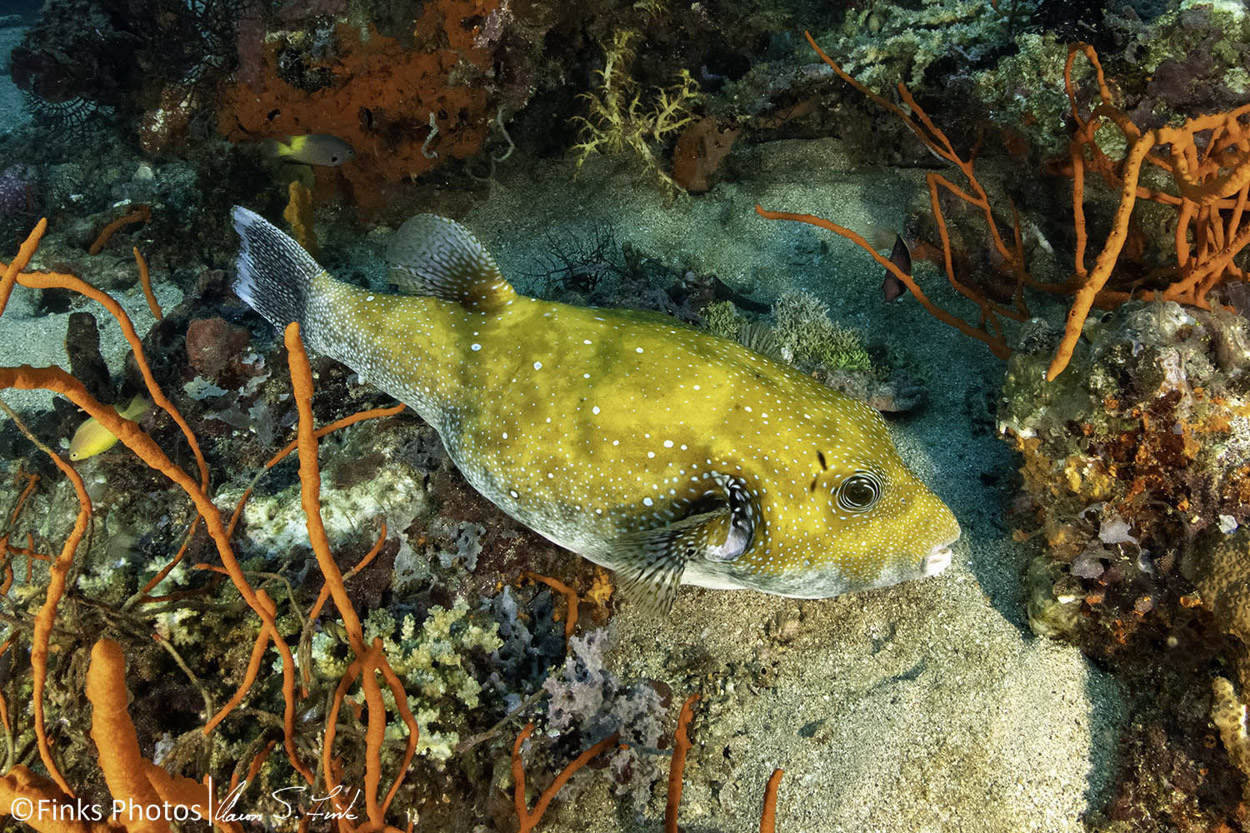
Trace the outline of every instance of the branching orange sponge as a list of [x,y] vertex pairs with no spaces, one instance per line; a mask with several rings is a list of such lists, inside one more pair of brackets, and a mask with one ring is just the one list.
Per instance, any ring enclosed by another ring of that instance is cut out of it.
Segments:
[[[947,279],[953,288],[980,308],[976,325],[936,306],[921,290],[912,277],[878,253],[862,236],[829,220],[811,215],[756,209],[765,218],[803,222],[835,232],[859,246],[911,290],[923,307],[938,319],[987,344],[996,355],[1005,358],[1010,352],[1000,318],[1023,320],[1029,313],[1023,297],[1025,288],[1072,297],[1063,336],[1046,374],[1051,381],[1068,365],[1092,307],[1112,308],[1130,299],[1167,300],[1207,308],[1211,291],[1227,280],[1245,279],[1248,271],[1234,260],[1250,247],[1250,105],[1186,120],[1181,126],[1142,130],[1114,103],[1095,51],[1085,43],[1071,46],[1065,69],[1065,85],[1077,131],[1071,143],[1073,221],[1076,237],[1073,274],[1065,281],[1039,282],[1029,273],[1025,261],[1019,217],[1012,205],[1013,226],[1010,240],[999,230],[987,192],[978,179],[971,156],[963,157],[903,85],[898,85],[902,108],[860,84],[819,48],[809,33],[807,41],[838,77],[901,120],[934,154],[956,167],[967,181],[964,188],[934,171],[926,175],[932,211],[940,235]],[[940,198],[942,190],[982,212],[991,243],[1014,283],[1001,289],[1013,299],[1010,306],[993,301],[959,280]],[[1175,207],[1176,267],[1149,276],[1156,288],[1113,284],[1137,203],[1143,200]],[[1095,171],[1121,195],[1110,230],[1091,268],[1086,260],[1085,171]],[[1096,71],[1099,101],[1087,117],[1082,114],[1071,73],[1078,55],[1084,55]],[[1127,149],[1122,159],[1111,160],[1095,138],[1104,125],[1118,130]],[[1155,169],[1171,176],[1163,188],[1147,187],[1142,175]]]

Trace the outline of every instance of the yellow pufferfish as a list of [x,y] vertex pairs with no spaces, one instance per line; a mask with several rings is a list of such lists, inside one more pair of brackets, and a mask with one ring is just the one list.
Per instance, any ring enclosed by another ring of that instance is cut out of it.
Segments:
[[344,363],[365,380],[411,406],[437,430],[451,458],[472,486],[512,517],[552,541],[614,571],[621,590],[657,610],[669,610],[680,583],[723,589],[748,588],[791,597],[820,598],[936,574],[947,567],[960,527],[950,510],[902,463],[879,413],[778,362],[654,312],[577,307],[518,295],[471,232],[450,219],[432,215],[414,216],[395,233],[387,251],[392,281],[409,295],[382,294],[335,280],[293,240],[254,212],[235,206],[232,219],[242,240],[235,292],[278,328],[298,320],[307,345]]

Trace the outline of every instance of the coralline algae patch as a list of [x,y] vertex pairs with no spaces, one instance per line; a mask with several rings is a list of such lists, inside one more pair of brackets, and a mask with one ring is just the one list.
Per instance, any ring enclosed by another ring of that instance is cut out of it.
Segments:
[[[448,726],[463,725],[465,712],[479,709],[482,686],[466,666],[465,657],[471,653],[483,656],[493,653],[503,645],[498,624],[478,611],[470,611],[467,603],[461,598],[449,609],[434,605],[420,623],[411,612],[400,617],[385,609],[373,609],[364,623],[364,637],[368,643],[381,638],[384,651],[394,670],[405,682],[408,704],[419,725],[417,752],[439,762],[450,760],[460,739],[460,732]],[[336,679],[346,673],[350,653],[334,632],[323,630],[312,637],[312,655],[318,673],[327,679]],[[393,727],[396,737],[400,736],[400,727]]]
[[[402,533],[416,517],[428,514],[432,507],[424,485],[425,473],[403,457],[402,432],[390,432],[361,441],[344,440],[337,434],[322,438],[320,456],[323,472],[323,483],[320,496],[321,514],[331,546],[350,541],[354,543],[375,540],[384,519],[389,538],[403,538]],[[302,510],[299,483],[292,483],[280,491],[267,494],[260,490],[247,500],[242,518],[244,550],[254,553],[283,554],[294,548],[309,546],[305,515]],[[243,492],[243,483],[223,487],[215,498],[216,504],[227,512],[232,511]],[[370,443],[367,449],[358,448],[360,442]]]

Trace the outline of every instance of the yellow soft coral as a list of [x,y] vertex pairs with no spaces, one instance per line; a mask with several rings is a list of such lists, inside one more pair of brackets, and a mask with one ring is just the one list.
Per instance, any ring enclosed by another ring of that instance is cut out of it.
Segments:
[[700,87],[687,70],[681,69],[678,83],[668,88],[656,88],[645,101],[638,89],[638,83],[626,72],[634,57],[633,41],[637,36],[637,32],[617,30],[605,52],[605,67],[598,72],[601,82],[598,90],[580,95],[589,102],[588,117],[574,117],[573,121],[581,125],[581,142],[574,146],[577,172],[593,153],[616,155],[629,148],[639,158],[644,169],[656,176],[666,193],[673,195],[683,190],[662,167],[652,146],[664,142],[693,120],[692,106],[700,97]]

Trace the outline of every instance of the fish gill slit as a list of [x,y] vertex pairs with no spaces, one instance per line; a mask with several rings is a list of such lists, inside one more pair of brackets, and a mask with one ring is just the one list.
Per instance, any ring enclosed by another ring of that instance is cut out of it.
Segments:
[[819,451],[817,453],[818,459],[823,470],[827,471],[828,467],[823,452]]

